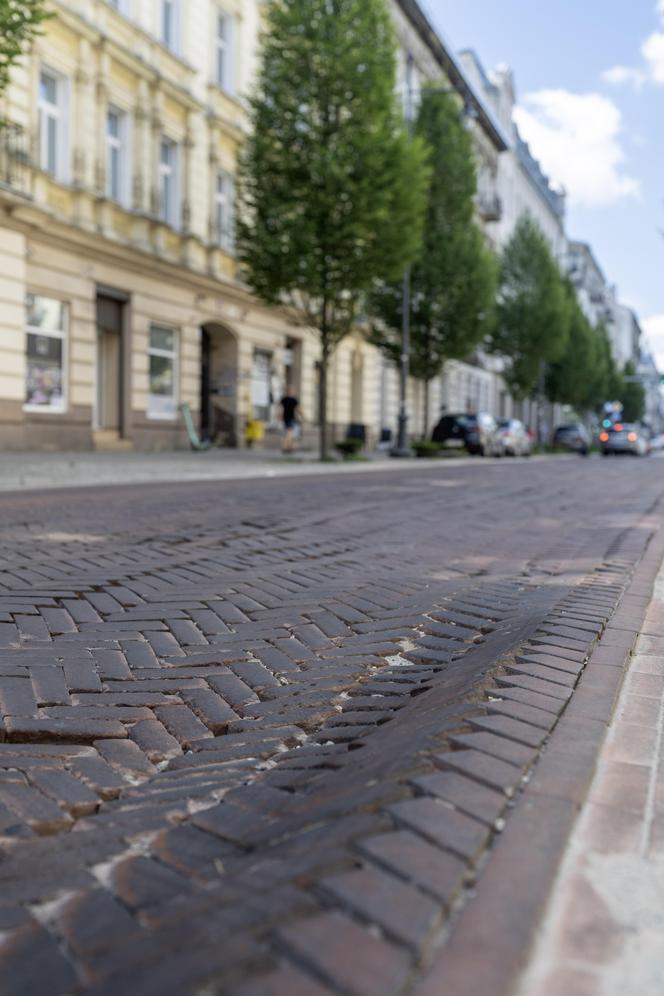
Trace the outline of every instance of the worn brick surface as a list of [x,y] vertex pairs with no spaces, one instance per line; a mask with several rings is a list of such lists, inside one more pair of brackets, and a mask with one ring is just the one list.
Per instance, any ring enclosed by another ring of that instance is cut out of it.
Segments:
[[[591,651],[590,690],[599,709],[616,691],[602,678],[625,643],[624,628],[593,649],[646,545],[649,526],[625,533],[660,495],[659,474],[644,460],[637,491],[616,468],[563,461],[485,469],[456,466],[450,487],[436,487],[450,469],[297,481],[136,488],[68,493],[66,503],[51,495],[0,499],[0,736],[0,833],[12,853],[0,863],[0,886],[8,920],[0,967],[4,980],[18,946],[34,945],[37,974],[51,964],[54,991],[153,992],[290,992],[388,993],[413,981],[428,945],[483,863],[499,821],[510,819],[510,801],[562,712]],[[560,508],[561,529],[541,528]],[[657,689],[645,680],[638,694],[646,701]],[[616,501],[627,511],[617,525]]]

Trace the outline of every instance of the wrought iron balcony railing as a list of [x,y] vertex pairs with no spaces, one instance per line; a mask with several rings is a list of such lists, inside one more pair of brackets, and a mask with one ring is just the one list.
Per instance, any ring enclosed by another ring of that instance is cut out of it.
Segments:
[[28,191],[28,175],[30,160],[28,141],[28,136],[21,126],[14,124],[0,121],[0,186],[25,195]]

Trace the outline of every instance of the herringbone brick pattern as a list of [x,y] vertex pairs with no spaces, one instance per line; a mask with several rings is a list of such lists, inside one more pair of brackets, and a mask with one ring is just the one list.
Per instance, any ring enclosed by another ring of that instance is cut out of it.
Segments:
[[[188,992],[210,983],[212,992],[385,992],[397,990],[472,872],[569,693],[649,534],[644,527],[632,548],[626,528],[647,512],[661,489],[654,473],[645,474],[638,497],[626,486],[621,514],[601,502],[605,483],[535,467],[493,476],[482,494],[466,492],[474,470],[442,489],[437,473],[349,481],[281,482],[159,491],[146,489],[6,500],[0,543],[0,929],[6,933],[0,964],[16,992]],[[361,940],[362,956],[345,980],[312,953],[317,931],[328,938],[333,927],[348,945]],[[273,973],[280,952],[288,952],[289,966],[274,990],[252,988],[245,974]],[[594,510],[562,531],[551,504],[574,501]],[[361,988],[356,979],[380,965],[389,986]]]

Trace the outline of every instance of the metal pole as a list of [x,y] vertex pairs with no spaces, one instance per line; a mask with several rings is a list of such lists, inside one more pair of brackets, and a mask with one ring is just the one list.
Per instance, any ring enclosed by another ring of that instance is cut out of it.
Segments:
[[[410,368],[410,317],[411,295],[411,266],[407,265],[404,273],[402,295],[402,335],[400,365],[400,399],[398,421],[397,445],[391,452],[392,457],[412,457],[412,452],[409,447],[408,440],[407,390]],[[408,135],[412,138],[413,130],[413,73],[414,57],[409,53],[407,59],[406,73],[405,116]]]

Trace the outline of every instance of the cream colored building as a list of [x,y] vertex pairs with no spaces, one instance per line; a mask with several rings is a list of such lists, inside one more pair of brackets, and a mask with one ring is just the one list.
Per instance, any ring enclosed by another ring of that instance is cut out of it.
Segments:
[[[256,70],[260,0],[54,0],[55,15],[15,73],[0,103],[0,113],[9,126],[0,132],[0,440],[1,448],[122,446],[153,449],[187,443],[179,405],[188,403],[196,426],[222,442],[242,444],[248,418],[276,426],[279,398],[288,381],[299,395],[306,424],[315,424],[317,347],[316,337],[253,300],[236,278],[233,244],[234,178],[237,152],[247,128],[242,99]],[[352,337],[339,350],[331,376],[331,421],[368,423],[373,401],[370,378],[365,378],[367,346]]]

